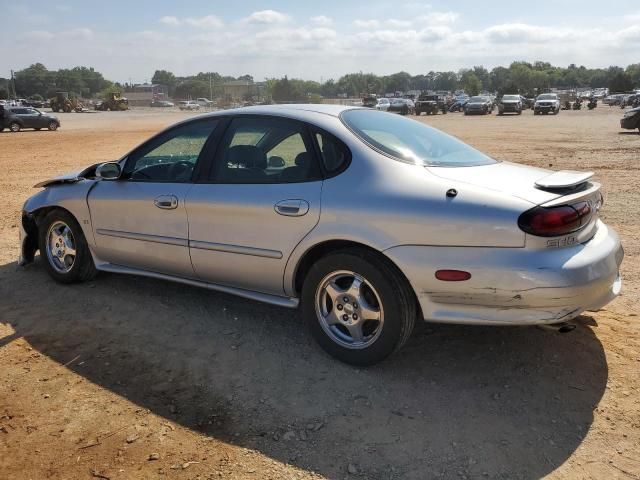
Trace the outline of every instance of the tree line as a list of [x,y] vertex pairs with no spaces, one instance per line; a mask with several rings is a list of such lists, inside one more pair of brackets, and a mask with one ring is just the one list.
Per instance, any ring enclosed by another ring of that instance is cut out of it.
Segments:
[[[414,90],[456,91],[463,90],[472,95],[485,91],[502,93],[518,93],[530,95],[546,91],[551,87],[570,88],[593,88],[608,87],[611,92],[624,92],[640,87],[640,62],[623,68],[616,66],[592,69],[572,64],[567,67],[559,67],[539,61],[533,63],[517,61],[507,67],[499,66],[489,70],[482,66],[454,71],[430,71],[425,74],[412,75],[404,71],[384,76],[362,72],[345,74],[337,80],[332,79],[322,82],[298,79],[272,78],[266,80],[266,93],[276,101],[318,101],[322,98],[334,98],[340,96],[356,97],[364,93],[384,94]],[[67,91],[72,96],[90,98],[114,91],[125,92],[133,90],[133,85],[113,83],[92,68],[81,66],[69,69],[49,70],[40,62],[14,73],[15,92],[18,97],[33,98],[50,98],[58,91]],[[166,70],[156,70],[150,82],[168,85],[170,98],[222,97],[224,83],[234,80],[254,81],[252,75],[243,75],[239,77],[225,76],[215,72],[201,72],[196,75],[179,77]],[[8,98],[13,89],[9,80],[0,78],[0,98]]]
[[546,62],[514,62],[508,67],[499,66],[489,70],[482,66],[475,66],[469,69],[439,72],[431,71],[425,74],[413,75],[406,72],[400,72],[385,76],[381,76],[371,73],[351,73],[340,77],[337,81],[331,80],[322,83],[285,77],[267,80],[268,89],[276,101],[297,101],[315,95],[331,98],[343,94],[353,98],[364,93],[385,94],[415,90],[450,91],[463,90],[469,94],[475,95],[484,91],[496,92],[500,95],[506,93],[519,93],[525,95],[534,95],[540,92],[548,91],[551,87],[570,88],[595,88],[608,87],[611,92],[626,92],[640,86],[640,63],[630,65],[625,68],[614,66],[604,69],[590,69],[583,66],[570,65],[566,68],[553,66]]

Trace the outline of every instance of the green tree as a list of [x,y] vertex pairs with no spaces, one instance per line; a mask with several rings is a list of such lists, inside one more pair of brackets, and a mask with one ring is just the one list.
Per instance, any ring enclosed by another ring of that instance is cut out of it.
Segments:
[[434,90],[455,91],[458,87],[458,78],[455,72],[450,71],[446,72],[437,72],[434,82]]
[[473,96],[477,95],[481,92],[482,88],[482,83],[480,79],[476,75],[472,70],[468,70],[463,72],[462,73],[460,83],[462,87],[466,93]]
[[178,82],[175,76],[172,72],[165,70],[156,70],[153,74],[151,82],[154,84],[160,84],[168,86],[170,96],[173,96],[176,86]]
[[43,95],[45,94],[50,86],[55,84],[55,72],[50,72],[42,63],[35,63],[22,70],[15,72],[15,85],[17,95],[27,97],[37,93]]
[[617,71],[611,78],[609,82],[609,88],[610,92],[627,92],[632,90],[634,85],[632,80],[630,76],[626,72],[622,71]]
[[209,95],[210,86],[208,82],[203,81],[199,80],[186,80],[179,83],[176,87],[174,97],[184,99],[203,97],[208,97]]
[[640,63],[639,63],[628,65],[625,71],[627,75],[628,75],[632,82],[634,87],[640,87]]

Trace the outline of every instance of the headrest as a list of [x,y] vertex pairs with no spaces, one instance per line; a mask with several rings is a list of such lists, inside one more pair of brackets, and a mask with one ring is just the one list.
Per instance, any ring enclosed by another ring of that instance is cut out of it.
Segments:
[[294,162],[296,166],[305,168],[309,168],[311,164],[311,157],[308,152],[303,152],[299,154],[296,157]]
[[257,147],[249,145],[237,145],[229,148],[227,155],[227,162],[231,164],[241,166],[250,169],[266,169],[267,165],[267,159],[265,153]]
[[278,156],[273,156],[268,158],[268,166],[272,168],[280,168],[285,166],[285,162],[283,158]]

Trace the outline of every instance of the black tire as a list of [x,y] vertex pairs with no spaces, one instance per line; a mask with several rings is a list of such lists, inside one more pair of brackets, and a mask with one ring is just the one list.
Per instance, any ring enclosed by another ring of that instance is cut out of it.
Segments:
[[17,122],[11,122],[9,126],[10,131],[14,132],[15,133],[20,132],[21,128],[22,128],[20,124]]
[[[38,243],[40,252],[40,256],[49,275],[57,282],[67,284],[76,283],[90,280],[96,276],[97,272],[87,243],[81,228],[73,216],[69,213],[60,209],[56,209],[47,214],[38,225]],[[49,229],[57,222],[62,222],[68,226],[75,242],[75,246],[76,256],[70,269],[67,273],[62,273],[56,269],[48,255],[46,246]]]
[[53,121],[49,123],[48,128],[51,131],[56,131],[58,127],[58,123]]
[[[374,253],[358,249],[348,249],[324,256],[312,266],[305,279],[302,292],[302,312],[313,337],[326,352],[343,362],[353,365],[366,366],[378,363],[402,347],[411,335],[417,314],[416,300],[408,283],[390,262]],[[384,320],[380,326],[381,330],[375,340],[369,345],[359,349],[345,347],[330,337],[323,327],[316,309],[316,293],[324,279],[333,272],[348,270],[361,276],[373,286],[379,296]]]

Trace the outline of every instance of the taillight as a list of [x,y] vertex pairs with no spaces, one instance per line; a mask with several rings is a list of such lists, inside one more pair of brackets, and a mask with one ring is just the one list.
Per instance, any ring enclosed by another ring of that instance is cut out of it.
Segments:
[[536,236],[549,237],[565,235],[576,231],[590,222],[592,210],[591,205],[587,202],[579,202],[574,204],[554,207],[536,207],[521,214],[518,220],[518,224],[521,230],[525,232]]

